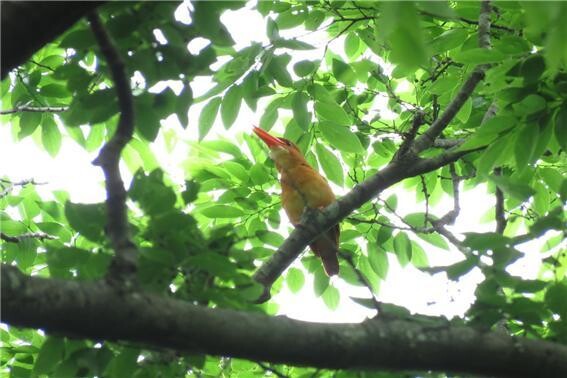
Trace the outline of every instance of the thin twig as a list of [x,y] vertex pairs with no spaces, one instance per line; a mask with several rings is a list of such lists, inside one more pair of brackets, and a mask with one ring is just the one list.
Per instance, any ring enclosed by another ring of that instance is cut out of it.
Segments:
[[367,278],[356,266],[353,260],[351,255],[347,253],[341,252],[340,255],[348,264],[354,271],[360,283],[364,285],[368,290],[371,296],[371,300],[375,309],[379,313],[377,314],[382,314],[382,306],[380,302],[376,298],[373,291],[371,284]]
[[[497,185],[495,194],[496,200],[495,209],[496,233],[503,234],[505,229],[507,225],[507,220],[505,216],[504,195],[500,188]],[[499,176],[503,173],[500,167],[494,169],[494,175]]]
[[112,281],[122,278],[123,284],[128,285],[134,281],[134,274],[136,270],[137,250],[130,238],[128,226],[126,200],[126,193],[119,169],[119,163],[122,150],[131,139],[134,131],[134,117],[133,102],[129,79],[126,74],[124,64],[96,12],[91,12],[87,17],[94,35],[100,47],[102,54],[106,59],[112,78],[114,82],[119,104],[120,116],[116,131],[110,140],[102,148],[99,155],[93,163],[101,167],[105,176],[105,184],[107,195],[106,205],[107,213],[107,231],[116,254],[108,273],[108,278]]
[[50,235],[43,233],[39,232],[33,233],[27,233],[16,236],[11,236],[6,234],[2,232],[0,232],[0,239],[6,242],[17,243],[21,242],[25,239],[33,239],[44,240],[48,239],[51,240],[56,239],[56,238]]
[[22,181],[17,182],[13,182],[9,180],[1,178],[0,177],[0,182],[7,184],[5,188],[4,186],[2,190],[0,193],[0,198],[4,197],[10,193],[14,187],[18,186],[35,185],[42,185],[46,184],[42,182],[37,182],[33,179],[22,180]]
[[424,194],[425,202],[425,212],[424,227],[428,226],[427,225],[427,220],[429,217],[429,195],[430,197],[428,190],[424,175],[419,175],[422,187],[422,193]]
[[394,158],[399,159],[405,157],[411,146],[415,138],[420,127],[424,122],[424,112],[421,110],[416,110],[412,123],[410,130],[404,134],[404,140],[400,146]]
[[4,110],[0,111],[0,115],[4,115],[16,113],[21,112],[32,112],[53,113],[58,113],[67,111],[69,108],[68,106],[52,107],[47,106],[43,107],[20,106],[18,106],[12,109]]

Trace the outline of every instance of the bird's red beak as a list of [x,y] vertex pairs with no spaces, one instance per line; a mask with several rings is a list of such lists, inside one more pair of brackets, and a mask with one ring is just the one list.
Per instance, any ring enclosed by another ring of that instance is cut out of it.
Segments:
[[253,127],[253,130],[258,137],[262,139],[266,144],[269,148],[271,148],[279,146],[286,146],[286,144],[279,138],[273,136],[264,130],[258,127]]

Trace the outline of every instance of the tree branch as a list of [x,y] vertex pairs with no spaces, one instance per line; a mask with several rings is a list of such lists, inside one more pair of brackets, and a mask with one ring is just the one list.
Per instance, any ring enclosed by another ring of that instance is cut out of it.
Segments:
[[129,80],[125,72],[125,66],[96,12],[90,12],[88,18],[91,28],[100,47],[102,55],[106,58],[117,94],[120,111],[120,116],[116,132],[108,143],[104,145],[94,163],[102,168],[105,176],[105,184],[107,195],[106,205],[107,213],[107,231],[116,254],[108,273],[108,279],[118,281],[127,286],[133,283],[137,259],[137,250],[130,238],[128,227],[126,199],[126,191],[120,174],[119,163],[122,150],[131,139],[134,131],[134,115],[132,95]]
[[[500,188],[496,186],[495,196],[496,198],[495,211],[496,229],[496,233],[503,234],[505,229],[507,225],[507,220],[505,216],[504,199],[504,195]],[[501,175],[501,168],[494,168],[494,175],[497,176]]]
[[0,115],[4,115],[16,113],[21,112],[32,112],[53,113],[57,113],[64,112],[68,110],[68,106],[54,107],[39,107],[23,106],[19,106],[12,109],[4,110],[0,111]]
[[[453,119],[466,101],[471,95],[478,84],[484,77],[485,72],[489,67],[489,65],[479,65],[476,66],[455,97],[447,107],[442,115],[432,124],[430,128],[415,141],[411,149],[414,154],[418,154],[431,146]],[[490,48],[490,17],[491,9],[489,0],[483,0],[481,3],[481,10],[479,18],[479,35],[478,40],[479,46],[486,49]]]
[[26,233],[19,235],[15,236],[11,236],[6,234],[2,232],[0,232],[0,240],[2,240],[6,242],[18,243],[25,239],[37,239],[41,240],[50,239],[56,239],[56,238],[48,234],[43,233],[39,232],[35,233]]
[[446,323],[439,325],[406,319],[384,318],[369,319],[359,324],[333,324],[304,322],[283,317],[270,317],[262,314],[224,309],[200,307],[186,302],[138,292],[120,293],[103,281],[93,283],[24,276],[16,267],[2,265],[1,278],[2,321],[12,326],[40,328],[49,333],[98,340],[124,341],[194,353],[226,356],[261,361],[337,369],[427,370],[496,376],[533,377],[567,377],[567,347],[549,342],[524,338],[514,338],[504,334],[476,330],[473,328]]

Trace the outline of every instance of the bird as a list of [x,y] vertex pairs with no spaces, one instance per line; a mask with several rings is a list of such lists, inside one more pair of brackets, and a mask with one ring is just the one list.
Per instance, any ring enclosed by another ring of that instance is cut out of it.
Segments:
[[[267,146],[270,151],[269,155],[274,162],[280,176],[282,205],[292,225],[296,226],[300,224],[301,217],[306,208],[315,209],[323,209],[335,201],[335,196],[326,179],[310,166],[297,146],[287,139],[274,136],[259,127],[254,127],[253,131]],[[325,272],[329,277],[339,273],[338,250],[340,230],[338,224],[322,234],[310,244],[310,248],[322,261]]]

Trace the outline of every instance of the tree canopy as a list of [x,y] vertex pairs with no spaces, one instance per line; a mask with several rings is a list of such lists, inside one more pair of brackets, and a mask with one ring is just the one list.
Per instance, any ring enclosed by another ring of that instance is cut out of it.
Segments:
[[[56,159],[62,145],[72,143],[98,155],[93,163],[104,172],[105,203],[75,202],[65,190],[41,193],[35,180],[0,179],[2,282],[2,372],[12,377],[197,377],[206,376],[349,377],[450,376],[466,375],[567,377],[567,256],[565,238],[567,119],[567,2],[395,2],[311,0],[307,1],[120,2],[62,3],[2,2],[2,127],[10,129],[14,143],[31,137],[39,148]],[[325,209],[305,213],[300,226],[292,229],[282,212],[277,172],[265,146],[250,131],[256,119],[259,127],[292,140],[337,191],[337,201]],[[474,289],[474,301],[462,317],[425,316],[380,299],[380,288],[395,265],[458,281],[473,273],[482,277]],[[311,291],[331,309],[344,305],[351,286],[365,289],[366,296],[349,298],[374,314],[362,323],[330,324],[300,321],[281,316],[272,297],[286,288],[294,293]],[[329,280],[315,255],[303,252],[310,241],[340,222],[340,276]],[[237,47],[223,14],[246,9],[260,16],[268,40]],[[484,216],[467,220],[468,229],[453,227],[467,217],[462,200],[468,191],[481,188],[486,192],[475,204]],[[158,145],[169,155],[181,143],[189,152],[179,163],[182,178],[157,158]],[[536,276],[521,275],[518,265],[537,264]],[[23,156],[4,156],[5,164],[16,164]],[[211,84],[203,91],[202,79]]]

